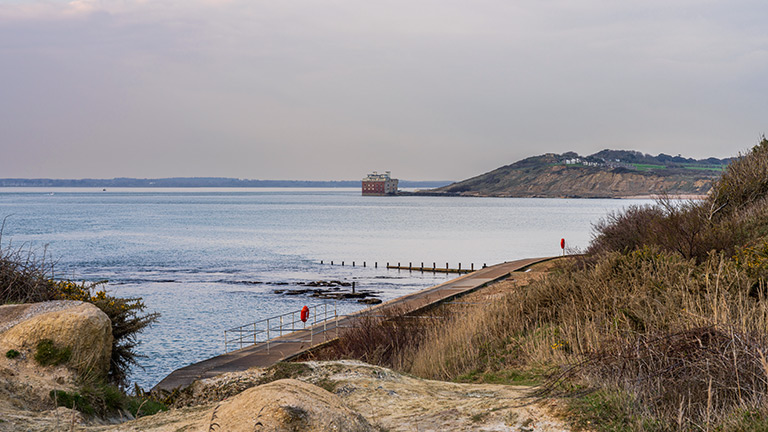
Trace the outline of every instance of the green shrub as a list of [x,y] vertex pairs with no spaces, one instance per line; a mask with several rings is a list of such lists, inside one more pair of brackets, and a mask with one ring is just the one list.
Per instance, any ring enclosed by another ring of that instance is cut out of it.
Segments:
[[144,397],[135,397],[129,399],[127,410],[136,418],[155,414],[162,411],[167,411],[169,407],[158,401]]
[[722,176],[714,186],[709,200],[715,213],[719,215],[727,215],[739,209],[750,205],[765,197],[768,193],[768,140],[763,136],[759,144],[754,147],[745,155],[741,156],[727,166]]
[[[110,295],[102,288],[106,281],[92,283],[86,282],[78,283],[66,280],[62,281],[53,280],[53,266],[45,253],[37,254],[29,249],[7,247],[0,247],[0,304],[17,303],[27,303],[57,300],[74,300],[92,303],[101,309],[109,318],[112,325],[113,342],[108,378],[112,383],[122,386],[127,385],[127,375],[131,366],[136,365],[141,356],[137,353],[138,335],[160,317],[157,313],[143,313],[146,307],[140,298],[122,298]],[[2,246],[2,229],[0,225],[0,246]]]
[[51,339],[43,339],[38,342],[34,356],[35,361],[42,366],[57,366],[66,363],[70,359],[72,352],[70,347],[57,347]]
[[721,251],[730,255],[747,243],[768,235],[768,141],[763,137],[760,143],[749,152],[732,162],[713,186],[711,194],[705,199],[697,201],[677,202],[663,196],[654,205],[630,206],[624,211],[610,214],[594,226],[595,236],[587,252],[592,255],[612,251],[627,252],[651,245],[660,247],[667,251],[677,252],[686,258],[693,258],[702,263],[711,251]]
[[116,414],[121,411],[128,411],[135,417],[151,415],[168,409],[165,405],[149,398],[145,395],[129,396],[122,392],[117,386],[100,382],[83,382],[77,391],[69,392],[61,390],[50,391],[50,396],[56,405],[78,410],[84,414],[104,417]]
[[636,427],[638,420],[631,412],[633,404],[629,395],[616,390],[602,390],[572,398],[568,401],[569,419],[573,426],[578,430],[584,429],[589,430],[617,432],[623,431],[632,432]]
[[56,405],[77,410],[88,415],[94,415],[96,411],[95,410],[88,399],[84,397],[78,392],[68,392],[61,390],[51,390],[49,395]]
[[12,349],[8,351],[7,351],[5,355],[7,359],[14,359],[20,356],[20,352],[16,350]]

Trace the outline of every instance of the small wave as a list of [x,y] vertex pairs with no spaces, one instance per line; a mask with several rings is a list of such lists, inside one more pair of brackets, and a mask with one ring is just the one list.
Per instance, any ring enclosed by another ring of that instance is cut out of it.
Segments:
[[173,279],[152,279],[138,278],[136,279],[125,279],[111,280],[110,283],[118,285],[130,284],[147,283],[177,283],[181,281]]
[[255,293],[251,291],[239,290],[235,290],[233,291],[224,291],[225,294],[244,295],[251,295],[255,294]]

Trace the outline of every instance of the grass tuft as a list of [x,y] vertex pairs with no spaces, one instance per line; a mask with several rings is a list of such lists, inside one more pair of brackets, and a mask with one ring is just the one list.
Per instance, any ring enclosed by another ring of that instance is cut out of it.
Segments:
[[43,339],[38,342],[34,356],[35,361],[42,366],[57,366],[68,362],[71,357],[72,353],[71,347],[62,347],[56,346],[52,340],[48,339]]

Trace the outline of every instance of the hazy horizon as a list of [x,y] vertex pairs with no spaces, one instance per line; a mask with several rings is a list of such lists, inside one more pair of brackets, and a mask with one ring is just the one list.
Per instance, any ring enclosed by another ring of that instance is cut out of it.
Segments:
[[[0,177],[0,180],[16,179],[27,180],[79,181],[84,180],[90,180],[97,181],[104,180],[109,181],[122,179],[131,180],[162,180],[185,179],[219,179],[249,181],[264,182],[313,182],[320,183],[343,182],[359,182],[363,179],[339,178],[330,178],[309,180],[305,179],[283,178],[248,178],[224,176],[204,176],[200,176],[142,177],[133,177],[127,176],[98,178],[86,177],[59,178],[43,177]],[[439,179],[435,180],[413,179],[407,179],[399,178],[400,182],[415,183],[450,183],[462,181],[488,172],[474,174],[470,177],[458,179]],[[681,156],[688,159],[686,155],[669,155],[672,156]],[[499,166],[491,170],[491,171],[501,167]],[[393,173],[392,177],[397,178]],[[660,156],[658,154],[650,156]],[[588,155],[579,155],[582,156],[590,156]]]
[[434,0],[396,1],[386,3],[240,0],[0,0],[0,178],[111,178],[218,177],[308,180],[357,179],[372,171],[392,171],[394,177],[424,181],[466,179],[533,155],[571,151],[584,155],[609,148],[694,157],[732,157],[758,143],[768,118],[768,31],[763,23],[768,4],[754,0],[655,0],[626,3],[592,0],[443,2]]

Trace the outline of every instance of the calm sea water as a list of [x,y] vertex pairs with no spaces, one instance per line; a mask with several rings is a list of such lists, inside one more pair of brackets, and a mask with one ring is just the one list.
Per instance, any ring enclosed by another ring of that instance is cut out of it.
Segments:
[[[114,189],[106,191],[87,189],[0,188],[0,217],[7,217],[2,243],[24,244],[57,260],[57,276],[88,280],[109,280],[108,288],[115,296],[142,296],[148,311],[161,312],[161,319],[141,336],[140,352],[147,356],[130,378],[147,389],[175,369],[223,353],[223,330],[319,302],[315,299],[274,294],[276,288],[296,287],[299,282],[322,280],[354,281],[360,289],[376,290],[384,301],[442,282],[453,276],[383,269],[385,262],[461,266],[492,264],[527,257],[559,255],[559,242],[564,236],[570,247],[583,248],[589,244],[592,224],[608,213],[634,203],[627,200],[519,199],[419,197],[361,197],[358,189]],[[348,313],[364,307],[356,302],[338,302],[340,313]]]

